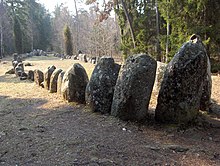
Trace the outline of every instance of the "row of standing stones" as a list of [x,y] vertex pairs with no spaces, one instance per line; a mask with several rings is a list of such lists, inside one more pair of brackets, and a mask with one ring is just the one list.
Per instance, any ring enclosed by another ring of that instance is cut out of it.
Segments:
[[156,75],[156,68],[158,73],[156,79],[157,87],[159,87],[159,92],[155,114],[156,121],[163,123],[186,124],[192,121],[197,117],[199,110],[208,111],[211,103],[211,91],[212,85],[210,65],[210,61],[205,48],[199,37],[200,36],[193,35],[190,40],[191,41],[185,43],[167,66],[161,65],[157,68],[157,64],[156,61],[147,55],[142,54],[130,56],[126,61],[119,71],[119,66],[110,58],[103,58],[99,61],[94,70],[86,89],[86,102],[94,112],[108,113],[123,120],[129,120],[141,122],[146,120],[149,103]]
[[[157,67],[157,62],[152,58],[145,54],[137,54],[129,57],[126,61],[123,66],[117,65],[112,57],[102,57],[94,68],[90,81],[85,70],[79,63],[76,63],[65,72],[61,69],[58,69],[54,66],[49,67],[44,73],[40,70],[30,71],[27,73],[32,73],[32,77],[35,83],[47,89],[52,93],[56,92],[69,102],[86,103],[93,112],[98,112],[110,114],[123,120],[128,120],[141,122],[145,121],[148,114],[148,107],[155,80]],[[185,43],[167,66],[162,65],[158,69],[157,80],[163,80],[156,85],[160,87],[155,114],[155,120],[162,123],[172,123],[179,124],[191,122],[197,117],[199,110],[203,110],[207,111],[210,107],[211,89],[212,84],[211,80],[210,63],[204,46],[197,36],[193,36],[190,41]]]

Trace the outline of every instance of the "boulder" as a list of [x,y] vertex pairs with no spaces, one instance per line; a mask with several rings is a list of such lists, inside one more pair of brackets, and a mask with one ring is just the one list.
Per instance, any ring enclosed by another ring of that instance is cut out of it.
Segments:
[[40,86],[41,84],[44,80],[44,76],[43,72],[37,69],[35,70],[34,71],[34,80],[36,84]]
[[146,120],[148,108],[149,103],[155,79],[156,71],[157,64],[155,60],[149,56],[145,54],[139,54],[128,57],[125,63],[121,69],[115,88],[112,105],[111,111],[111,115],[118,117],[123,120],[129,120],[142,122],[142,121]]
[[57,82],[57,94],[61,95],[61,89],[63,77],[65,73],[65,71],[63,71],[59,74]]
[[23,65],[26,66],[33,66],[30,62],[27,62]]
[[28,72],[28,76],[27,77],[29,80],[34,81],[34,71],[33,70],[29,70]]
[[16,53],[14,53],[13,56],[13,61],[17,61],[18,54]]
[[96,65],[89,82],[87,85],[86,90],[86,103],[94,112],[109,113],[111,112],[111,107],[114,91],[114,89],[117,79],[120,68],[120,65],[119,65],[115,63],[113,58],[109,57],[102,57],[98,64]]
[[22,72],[20,78],[20,80],[26,80],[28,76],[25,72]]
[[15,72],[16,76],[20,77],[23,72],[24,72],[24,68],[23,63],[21,63],[21,62],[17,64],[15,68]]
[[79,60],[84,62],[87,63],[88,62],[86,54],[79,54]]
[[48,91],[50,87],[50,79],[53,72],[56,68],[53,64],[51,67],[50,65],[44,73],[44,86]]
[[202,89],[203,93],[202,91],[202,96],[200,102],[200,110],[205,111],[206,111],[210,112],[211,110],[210,111],[211,101],[211,95],[212,85],[211,70],[211,66],[209,58],[207,56],[207,70],[206,77],[204,81],[204,84]]
[[157,104],[155,112],[155,117],[156,121],[164,123],[187,123],[193,120],[197,117],[198,112],[200,108],[200,100],[202,96],[203,91],[204,81],[207,76],[207,56],[205,48],[200,40],[194,40],[194,38],[188,42],[183,45],[178,52],[167,66],[166,69],[159,93]]
[[12,61],[12,65],[14,69],[15,69],[19,62],[17,61]]
[[62,81],[61,91],[63,98],[69,102],[72,102],[85,103],[85,92],[86,86],[89,80],[86,72],[83,66],[78,63],[76,63],[68,69],[65,74]]
[[52,74],[50,78],[50,86],[49,91],[50,93],[54,93],[57,92],[57,83],[59,74],[62,72],[62,69],[56,69]]

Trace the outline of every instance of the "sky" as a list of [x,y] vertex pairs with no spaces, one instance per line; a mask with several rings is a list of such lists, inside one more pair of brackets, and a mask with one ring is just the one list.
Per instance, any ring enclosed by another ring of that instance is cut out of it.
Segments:
[[[65,6],[67,6],[71,12],[75,13],[75,9],[74,0],[38,0],[39,3],[44,4],[45,8],[49,10],[50,12],[54,11],[55,7],[58,3],[59,6],[62,2]],[[84,1],[86,0],[81,0],[82,2],[82,3],[79,3],[77,4],[78,8],[83,8],[87,9],[90,7],[86,5],[83,2]],[[78,2],[80,1],[78,0],[77,0]]]

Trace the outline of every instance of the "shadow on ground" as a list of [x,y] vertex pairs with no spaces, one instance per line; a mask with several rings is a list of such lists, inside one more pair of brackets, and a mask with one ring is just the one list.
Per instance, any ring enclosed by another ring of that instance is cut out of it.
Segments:
[[216,145],[220,144],[220,132],[219,128],[201,128],[195,127],[183,131],[179,131],[174,127],[165,127],[161,125],[144,125],[128,122],[124,122],[110,116],[92,113],[82,105],[75,105],[74,107],[68,104],[50,109],[45,109],[42,105],[47,104],[47,100],[39,98],[23,99],[6,96],[0,96],[0,164],[5,165],[85,165],[166,165],[164,164],[177,165],[180,163],[196,165],[201,165],[220,164],[220,147]]

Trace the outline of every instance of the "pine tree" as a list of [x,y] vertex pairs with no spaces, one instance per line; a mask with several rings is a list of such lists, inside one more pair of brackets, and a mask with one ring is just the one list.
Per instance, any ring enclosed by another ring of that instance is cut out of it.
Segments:
[[[195,1],[189,0],[160,0],[159,9],[163,17],[167,24],[169,24],[168,29],[170,33],[168,37],[169,41],[169,56],[172,58],[182,44],[187,41],[192,34],[196,34],[200,35],[207,48],[208,54],[215,54],[218,52],[220,43],[220,34],[219,30],[220,26],[220,17],[219,19],[220,11],[220,2],[216,0],[211,1],[207,0],[193,0]],[[162,40],[161,44],[162,48],[165,48],[166,41]],[[167,39],[165,33],[163,39]]]
[[73,48],[72,41],[72,37],[70,29],[68,25],[66,25],[64,29],[64,34],[65,48],[65,53],[68,55],[73,55]]
[[15,16],[14,21],[14,36],[15,46],[17,53],[20,53],[18,54],[22,53],[22,35],[21,26],[19,21]]

